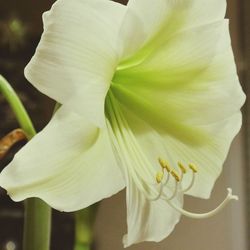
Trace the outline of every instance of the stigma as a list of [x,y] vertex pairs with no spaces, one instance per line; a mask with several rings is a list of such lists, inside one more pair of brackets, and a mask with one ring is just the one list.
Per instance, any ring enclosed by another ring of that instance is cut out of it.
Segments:
[[[149,200],[154,201],[161,199],[165,201],[174,209],[179,212],[183,215],[191,218],[198,219],[208,218],[215,215],[223,209],[230,201],[234,200],[238,200],[238,196],[232,194],[232,189],[230,188],[227,189],[227,195],[223,201],[214,209],[208,212],[202,213],[194,213],[177,206],[172,200],[179,194],[184,194],[190,190],[194,186],[196,177],[198,173],[198,167],[194,163],[190,163],[186,166],[181,162],[177,162],[177,168],[172,168],[169,163],[161,158],[159,158],[158,161],[160,165],[161,169],[156,175],[155,179],[157,184],[159,188],[158,190],[158,194],[153,197],[147,197]],[[189,183],[187,186],[183,187],[182,183],[185,175],[191,173],[191,178]],[[164,191],[165,186],[172,191],[170,195],[166,195]],[[174,185],[168,185],[170,181],[174,182]]]

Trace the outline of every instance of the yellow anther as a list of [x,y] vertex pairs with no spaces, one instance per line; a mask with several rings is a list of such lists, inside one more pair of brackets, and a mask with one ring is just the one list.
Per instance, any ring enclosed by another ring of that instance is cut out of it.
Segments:
[[159,185],[162,181],[164,176],[164,173],[162,172],[158,172],[156,176],[156,180]]
[[163,169],[166,169],[167,172],[171,172],[171,167],[169,165],[167,161],[160,158],[158,159],[160,164]]
[[199,172],[198,171],[197,167],[192,163],[190,165],[189,163],[189,168],[195,173]]
[[177,172],[178,171],[173,170],[170,171],[172,172],[170,172],[173,177],[174,177],[177,182],[181,182],[179,181],[181,180],[179,175]]
[[187,171],[186,167],[180,162],[178,162],[178,165],[181,170],[184,175]]

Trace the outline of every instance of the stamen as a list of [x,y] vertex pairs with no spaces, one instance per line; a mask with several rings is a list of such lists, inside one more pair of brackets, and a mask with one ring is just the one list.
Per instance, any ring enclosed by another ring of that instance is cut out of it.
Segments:
[[[157,183],[160,184],[160,189],[158,195],[154,197],[149,198],[149,200],[154,201],[159,199],[160,198],[164,200],[174,209],[179,212],[183,215],[191,218],[198,219],[208,218],[215,215],[221,211],[231,200],[238,200],[238,196],[232,194],[232,189],[228,187],[228,193],[226,197],[221,203],[219,206],[212,210],[208,212],[204,213],[194,213],[186,210],[180,207],[179,207],[170,201],[173,199],[177,196],[178,191],[182,193],[184,193],[190,190],[193,186],[195,182],[196,173],[198,172],[198,169],[195,164],[191,163],[187,166],[192,170],[192,178],[190,183],[185,189],[181,190],[179,190],[179,183],[182,182],[183,175],[187,173],[187,170],[184,165],[180,162],[178,162],[178,165],[181,171],[181,172],[180,176],[179,173],[175,170],[170,168],[168,163],[160,158],[159,157],[159,162],[162,168],[162,171],[157,173],[156,178]],[[164,192],[163,194],[163,189],[165,185],[169,180],[170,175],[172,175],[175,180],[175,187],[172,195],[169,198]],[[168,171],[168,176],[167,180],[163,183],[162,183],[164,176],[164,170]]]
[[[161,158],[158,159],[158,160],[162,168],[162,169],[161,173],[160,170],[156,175],[156,181],[158,184],[162,184],[162,186],[160,190],[162,192],[163,187],[168,181],[164,183],[162,183],[163,177],[164,179],[164,170],[165,170],[172,175],[177,183],[182,181],[184,174],[188,173],[187,172],[187,168],[180,162],[178,162],[178,165],[181,171],[180,176],[179,173],[175,170],[170,168],[170,167],[166,160],[164,160]],[[190,184],[185,188],[181,190],[179,190],[179,192],[184,193],[188,191],[193,187],[195,180],[195,175],[197,172],[198,171],[196,166],[190,162],[189,167],[192,171],[192,178]],[[177,194],[177,189],[175,189],[173,194],[170,199],[171,199]],[[160,195],[157,195],[157,197],[160,197]],[[155,200],[155,196],[153,199],[153,200]],[[152,199],[151,197],[150,200],[152,200]],[[169,198],[167,198],[168,199],[169,201]]]
[[178,165],[184,175],[185,174],[187,173],[187,170],[185,166],[180,162],[178,162]]
[[162,181],[164,176],[164,172],[162,171],[163,172],[158,172],[156,176],[156,180],[159,185]]
[[[162,195],[164,200],[168,200],[169,201],[176,197],[178,190],[178,185],[182,178],[182,176],[180,177],[178,173],[173,168],[170,172],[170,170],[169,166],[166,161],[159,158],[159,162],[162,167],[162,171],[159,171],[156,175],[156,182],[161,185],[160,186],[159,192],[155,197],[151,197],[147,196],[147,199],[151,201],[155,201],[159,199]],[[172,195],[169,197],[167,197],[164,193],[163,195],[163,190],[164,186],[168,183],[170,176],[170,174],[174,177],[175,181],[175,188]],[[164,182],[162,182],[164,177],[164,170],[166,170],[168,175],[166,181]]]
[[194,173],[197,173],[198,172],[198,168],[196,167],[197,166],[192,163],[191,164],[190,162],[189,167]]
[[230,188],[227,189],[228,192],[227,197],[221,203],[218,207],[206,213],[193,213],[185,210],[181,208],[176,206],[176,205],[172,203],[168,200],[166,200],[169,205],[174,209],[179,212],[183,215],[191,218],[198,219],[202,219],[211,217],[215,215],[221,211],[231,200],[238,200],[238,196],[232,194],[232,189]]
[[171,172],[171,168],[167,161],[160,158],[158,160],[162,168],[166,170],[167,172]]
[[175,170],[171,170],[171,172],[170,172],[173,177],[175,178],[176,182],[180,182],[181,181],[181,177],[179,175]]
[[160,184],[160,188],[158,194],[154,197],[146,196],[148,200],[153,201],[154,201],[158,200],[161,196],[162,195],[164,186],[168,183],[170,176],[170,175],[168,172],[166,180],[162,183],[162,181],[158,184]]
[[171,201],[172,199],[176,197],[178,189],[178,185],[179,187],[178,183],[179,184],[176,180],[175,184],[175,188],[173,194],[169,197],[168,198],[165,194],[163,200]]
[[187,187],[180,191],[184,193],[188,191],[193,187],[195,180],[196,172],[193,171],[192,174],[192,179],[190,183]]
[[163,190],[163,185],[164,184],[160,183],[160,189],[157,195],[153,197],[154,196],[151,197],[147,195],[146,194],[146,198],[150,201],[155,201],[159,199],[162,194]]

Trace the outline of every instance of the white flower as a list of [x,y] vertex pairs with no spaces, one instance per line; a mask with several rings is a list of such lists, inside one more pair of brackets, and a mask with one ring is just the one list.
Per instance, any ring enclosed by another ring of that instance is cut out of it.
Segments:
[[[226,8],[226,0],[153,0],[130,0],[127,7],[108,0],[58,0],[49,12],[43,14],[44,32],[35,54],[25,71],[26,78],[42,92],[59,102],[62,106],[45,129],[41,132],[22,149],[0,175],[0,185],[7,190],[13,200],[20,201],[29,197],[39,197],[55,208],[64,211],[74,211],[88,206],[121,190],[126,186],[127,196],[127,215],[128,232],[124,239],[125,246],[142,241],[159,241],[170,234],[182,214],[196,218],[211,216],[218,211],[231,199],[235,199],[230,190],[226,199],[219,208],[206,214],[193,214],[182,209],[183,195],[187,194],[203,198],[209,198],[214,182],[220,174],[231,142],[241,127],[241,116],[240,109],[246,99],[239,84],[232,52],[228,27],[228,20],[224,19]],[[183,165],[189,166],[189,170]]]

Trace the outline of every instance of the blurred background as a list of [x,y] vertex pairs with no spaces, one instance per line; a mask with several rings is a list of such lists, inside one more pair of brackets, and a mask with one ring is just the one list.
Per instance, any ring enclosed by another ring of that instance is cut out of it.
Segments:
[[[183,218],[169,238],[158,244],[144,243],[128,248],[130,250],[232,250],[250,250],[249,225],[250,220],[248,215],[250,210],[249,202],[250,180],[249,168],[250,156],[250,131],[247,130],[250,126],[250,107],[247,101],[244,110],[244,127],[233,143],[221,177],[216,184],[211,200],[198,200],[191,198],[185,198],[185,208],[196,211],[205,211],[214,207],[224,198],[228,186],[232,187],[235,193],[240,196],[240,201],[230,205],[220,214],[212,218],[200,221]],[[42,23],[41,16],[44,11],[48,10],[54,1],[50,0],[37,1],[31,0],[14,0],[8,1],[0,0],[1,5],[0,12],[0,73],[7,78],[19,95],[28,111],[38,131],[42,129],[50,119],[54,105],[52,101],[34,89],[25,79],[23,75],[23,69],[33,55],[42,32]],[[113,197],[102,201],[99,208],[95,226],[95,250],[122,250],[122,236],[126,231],[125,193],[121,192]],[[250,70],[249,66],[250,60],[250,0],[228,0],[228,11],[227,15],[230,19],[232,41],[239,73],[245,92],[250,94],[248,84],[250,80]],[[21,250],[21,245],[23,221],[23,203],[13,203],[7,196],[4,191],[0,189],[0,250]],[[74,236],[73,214],[67,213],[60,213],[53,210],[53,221],[51,250],[71,250]],[[9,107],[2,96],[0,96],[0,138],[12,130],[18,127],[14,116]],[[14,154],[23,144],[19,144],[12,151],[4,160],[0,161],[0,171],[11,160]],[[121,4],[128,2],[120,0]]]

